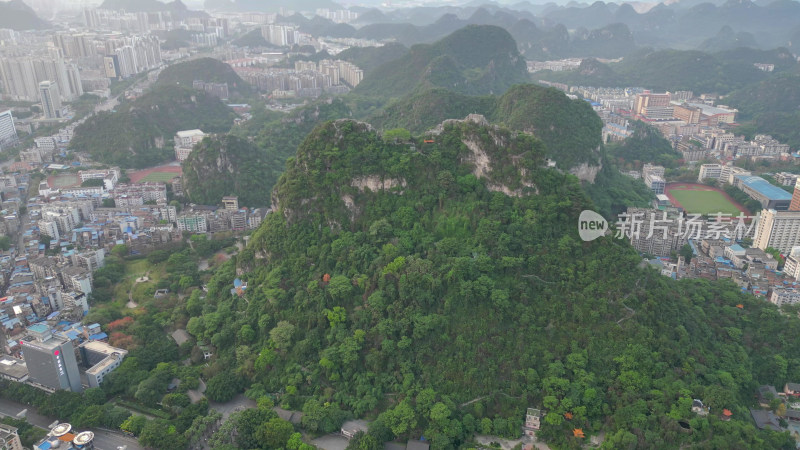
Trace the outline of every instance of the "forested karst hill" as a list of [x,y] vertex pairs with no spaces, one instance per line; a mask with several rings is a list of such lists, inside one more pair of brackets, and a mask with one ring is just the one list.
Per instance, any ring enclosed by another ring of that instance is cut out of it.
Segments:
[[199,204],[219,204],[225,195],[238,195],[240,205],[252,207],[263,206],[269,204],[269,193],[272,186],[271,179],[264,174],[268,159],[266,153],[249,141],[232,135],[207,138],[196,146],[182,166],[186,193],[190,201]]
[[797,62],[791,57],[791,53],[783,47],[769,51],[741,48],[715,53],[694,51],[640,49],[619,63],[604,64],[592,59],[584,60],[578,70],[552,73],[547,71],[535,73],[536,78],[562,82],[571,85],[618,87],[625,86],[645,86],[652,89],[663,90],[691,90],[695,92],[726,94],[737,89],[743,88],[766,79],[772,75],[754,68],[753,63],[758,62],[776,64],[776,71],[796,70]]
[[396,60],[388,62],[377,68],[357,86],[354,92],[359,94],[383,97],[395,97],[404,95],[420,87],[445,87],[453,91],[468,94],[502,93],[512,85],[528,79],[525,61],[520,55],[513,39],[504,29],[492,26],[468,26],[433,44],[422,44],[412,47],[408,54]]
[[160,72],[156,86],[171,86],[178,85],[188,87],[192,87],[193,81],[198,80],[206,82],[223,83],[228,83],[229,91],[234,95],[250,95],[252,91],[251,87],[227,64],[217,59],[206,57],[183,62],[169,66]]
[[559,168],[569,170],[584,164],[591,166],[599,166],[602,122],[588,103],[580,100],[571,100],[559,90],[530,84],[514,86],[501,96],[486,96],[482,97],[462,95],[440,88],[419,91],[396,102],[371,117],[369,121],[382,129],[405,128],[418,134],[433,127],[443,120],[463,117],[472,113],[483,114],[494,123],[503,124],[514,130],[530,132],[544,143],[547,156],[558,164]]
[[724,100],[740,110],[739,121],[744,122],[751,121],[741,130],[750,133],[766,133],[788,144],[794,149],[800,148],[800,129],[798,125],[800,121],[800,76],[796,73],[781,73],[767,79],[753,86],[735,91]]
[[49,24],[45,21],[38,17],[34,10],[21,0],[13,0],[6,2],[0,2],[0,28],[7,28],[15,30],[27,30],[47,28]]
[[[608,236],[586,244],[577,236],[577,218],[581,210],[594,207],[573,177],[546,167],[542,144],[534,138],[475,120],[445,122],[437,134],[403,140],[377,134],[365,123],[341,120],[318,126],[301,145],[275,190],[274,209],[236,259],[219,270],[208,284],[208,295],[187,325],[188,332],[216,346],[213,384],[223,380],[257,394],[284,390],[283,404],[305,411],[304,423],[313,430],[332,428],[345,415],[379,414],[358,448],[379,450],[385,440],[427,437],[435,448],[456,448],[475,431],[517,437],[527,406],[546,409],[540,437],[556,447],[578,446],[584,442],[572,436],[574,427],[593,434],[603,431],[609,448],[667,448],[704,445],[716,448],[778,448],[792,444],[787,434],[757,431],[750,423],[748,410],[754,387],[765,382],[781,386],[800,370],[800,323],[759,299],[741,295],[733,284],[670,280],[651,270],[639,268],[640,258],[626,242]],[[692,398],[700,398],[712,407],[712,415],[702,419],[690,413]],[[237,274],[250,285],[244,297],[229,294],[231,283]],[[733,420],[723,423],[716,413],[726,407],[734,412]],[[231,436],[233,446],[247,443],[252,435]],[[692,433],[681,432],[680,420],[692,428]]]
[[198,128],[208,133],[225,132],[231,129],[235,113],[216,98],[189,88],[177,86],[162,86],[155,88],[132,102],[124,102],[113,112],[103,112],[91,117],[75,129],[75,135],[70,144],[70,149],[88,152],[95,161],[132,168],[145,168],[173,158],[172,138],[177,131]]
[[218,204],[224,195],[238,195],[243,204],[256,207],[270,204],[270,193],[285,167],[287,159],[293,156],[307,134],[316,126],[325,121],[351,116],[351,112],[341,99],[330,99],[298,109],[290,114],[269,112],[262,109],[253,111],[254,117],[243,126],[234,128],[231,133],[239,139],[213,140],[200,146],[184,163],[185,187],[191,201],[199,203]]

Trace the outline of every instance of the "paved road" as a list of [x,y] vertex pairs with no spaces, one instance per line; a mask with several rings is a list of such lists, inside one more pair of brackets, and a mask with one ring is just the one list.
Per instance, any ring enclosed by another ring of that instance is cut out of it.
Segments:
[[224,403],[209,402],[209,408],[214,409],[223,415],[223,423],[234,412],[240,411],[251,408],[256,408],[257,406],[256,402],[246,397],[242,394],[239,394],[229,401]]
[[[127,446],[127,450],[143,450],[142,446],[138,444],[137,440],[119,433],[101,429],[91,429],[95,434],[95,438],[94,442],[96,450],[115,450],[122,446]],[[27,409],[26,419],[30,423],[38,427],[45,429],[49,429],[49,425],[56,420],[38,414],[31,408],[19,403],[4,399],[0,399],[0,414],[15,417],[20,411]]]

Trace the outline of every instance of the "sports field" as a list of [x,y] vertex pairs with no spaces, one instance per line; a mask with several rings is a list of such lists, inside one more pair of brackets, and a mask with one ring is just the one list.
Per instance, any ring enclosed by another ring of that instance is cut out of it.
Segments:
[[675,206],[682,207],[686,212],[707,215],[713,215],[718,213],[729,214],[732,216],[738,216],[740,212],[748,214],[748,211],[728,196],[725,192],[715,188],[703,185],[693,184],[676,184],[667,185],[666,193]]
[[160,182],[164,183],[170,181],[174,178],[182,175],[181,166],[175,163],[165,165],[128,173],[132,183],[153,182]]
[[169,182],[179,174],[172,172],[152,172],[137,181],[140,183],[149,182],[158,182],[165,183]]

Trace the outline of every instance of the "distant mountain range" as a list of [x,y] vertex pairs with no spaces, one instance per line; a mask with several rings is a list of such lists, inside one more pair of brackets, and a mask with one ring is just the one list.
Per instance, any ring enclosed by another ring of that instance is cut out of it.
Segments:
[[785,72],[796,73],[799,66],[790,51],[784,48],[766,51],[762,50],[743,48],[714,53],[707,53],[698,51],[658,50],[643,48],[616,64],[603,64],[594,59],[585,59],[577,70],[565,72],[538,72],[534,74],[536,78],[561,82],[571,85],[596,86],[612,87],[617,86],[643,86],[658,90],[691,90],[695,92],[712,92],[724,94],[751,86],[774,75],[756,69],[753,63],[769,63],[775,65],[775,73]]
[[313,11],[320,8],[341,9],[342,6],[330,0],[273,0],[269,1],[259,0],[206,0],[204,4],[204,9],[219,11],[247,11],[270,12],[279,12],[283,9],[299,11]]
[[32,9],[21,0],[12,0],[7,2],[0,2],[0,28],[6,28],[16,30],[21,30],[40,29],[47,28],[49,24],[37,16],[33,9]]
[[129,12],[151,12],[168,11],[179,18],[198,17],[209,17],[205,11],[199,11],[191,10],[180,0],[176,0],[166,3],[156,0],[105,0],[98,8],[112,10],[123,10]]
[[[526,43],[533,40],[532,47],[540,46],[551,50],[537,55],[534,51],[529,57],[562,56],[576,56],[583,51],[592,51],[598,42],[611,47],[602,38],[607,26],[614,25],[614,30],[628,30],[622,34],[614,34],[613,41],[629,40],[639,45],[663,48],[722,50],[735,45],[752,46],[765,49],[791,45],[800,33],[800,3],[793,0],[781,0],[767,1],[733,0],[714,2],[695,0],[685,0],[668,4],[660,3],[648,9],[629,3],[607,3],[599,1],[590,4],[571,2],[563,7],[553,3],[534,5],[527,1],[508,5],[480,2],[461,7],[453,6],[417,7],[386,12],[375,9],[360,9],[361,16],[355,24],[361,26],[357,34],[363,37],[371,36],[385,38],[392,37],[407,45],[419,42],[429,42],[467,24],[490,24],[506,27],[519,43],[523,52]],[[567,43],[576,48],[565,51],[551,51],[553,38],[558,43]],[[586,38],[596,41],[587,49],[580,48]],[[600,36],[585,30],[605,30]],[[524,32],[532,23],[537,30]],[[616,56],[623,56],[619,48]]]

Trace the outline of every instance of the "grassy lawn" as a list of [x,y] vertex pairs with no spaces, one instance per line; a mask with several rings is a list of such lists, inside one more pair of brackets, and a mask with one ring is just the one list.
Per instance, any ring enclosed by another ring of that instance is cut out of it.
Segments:
[[671,190],[670,193],[683,207],[687,212],[693,213],[713,215],[717,213],[723,213],[735,216],[739,214],[739,209],[719,192],[713,191],[679,190]]
[[137,259],[139,260],[129,261],[125,261],[125,276],[135,276],[136,279],[152,268],[151,264],[145,259]]

